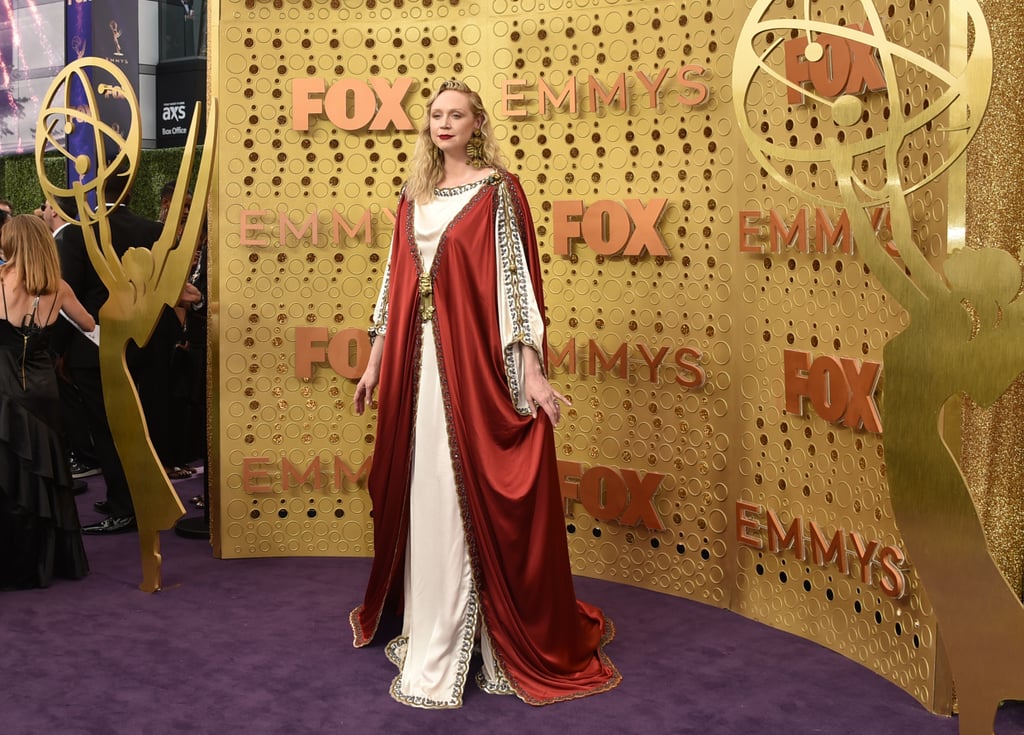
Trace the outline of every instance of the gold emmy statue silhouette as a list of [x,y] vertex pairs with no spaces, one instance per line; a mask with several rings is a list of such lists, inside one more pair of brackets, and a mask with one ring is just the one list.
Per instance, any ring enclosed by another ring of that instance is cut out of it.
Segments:
[[[197,149],[199,107],[197,103],[163,234],[151,248],[129,248],[120,259],[113,249],[107,211],[122,201],[135,176],[142,143],[138,101],[129,80],[109,61],[89,56],[67,65],[55,78],[42,103],[36,137],[35,154],[37,172],[48,204],[70,222],[72,218],[60,208],[55,196],[74,196],[89,258],[110,294],[99,313],[100,333],[99,358],[106,413],[131,491],[138,526],[143,578],[139,588],[150,593],[162,588],[159,531],[171,528],[185,510],[153,448],[136,389],[124,358],[129,339],[141,346],[148,342],[164,306],[176,306],[190,271],[199,238],[212,181],[216,128],[216,100],[210,103],[203,157],[197,173],[191,208],[182,223],[186,192]],[[97,94],[90,78],[107,74],[123,91],[133,119],[126,138],[98,117]],[[67,186],[49,181],[43,163],[44,151],[56,148],[70,161],[78,177]],[[64,141],[76,130],[90,131],[95,147],[95,159],[70,153]],[[122,195],[115,201],[105,201],[104,184],[110,176],[126,176]],[[83,91],[87,104],[75,106],[71,103],[74,86]],[[94,175],[87,183],[82,181],[95,165]]]
[[109,26],[115,46],[115,53],[114,55],[119,57],[124,55],[119,41],[121,34],[119,26],[116,20],[111,20]]
[[[988,27],[975,0],[962,0],[950,13],[963,12],[974,34],[961,68],[952,71],[888,41],[879,30],[886,27],[870,0],[860,2],[867,22],[863,30],[821,22],[821,16],[788,18],[775,0],[758,0],[739,37],[733,74],[735,109],[745,141],[758,163],[781,185],[814,202],[843,206],[849,215],[855,243],[874,277],[908,312],[910,325],[884,345],[883,440],[890,497],[896,523],[934,611],[956,689],[960,735],[991,735],[999,702],[1024,698],[1024,607],[993,559],[962,471],[942,433],[943,409],[948,400],[966,394],[981,406],[991,405],[1024,369],[1024,303],[1021,267],[1010,253],[996,248],[955,250],[936,270],[917,244],[907,195],[938,177],[964,152],[982,120],[991,87],[993,57]],[[822,46],[814,38],[824,33],[875,48],[886,80],[888,117],[871,136],[857,133],[866,118],[864,101],[847,93],[829,100],[801,88],[800,92],[815,101],[823,143],[808,149],[762,138],[761,118],[765,104],[747,99],[766,83],[794,87],[780,72],[779,48],[794,29],[808,39],[805,56],[810,62],[822,58]],[[936,91],[915,111],[901,98],[898,68],[918,67]],[[930,167],[919,181],[909,181],[903,158],[929,140]],[[787,165],[803,166],[822,177],[818,194],[801,189],[779,169]],[[891,244],[877,233],[867,209],[884,204],[891,208]],[[853,2],[846,7],[846,18],[853,14]],[[898,258],[887,252],[887,244],[898,252]],[[967,196],[952,189],[949,196]]]

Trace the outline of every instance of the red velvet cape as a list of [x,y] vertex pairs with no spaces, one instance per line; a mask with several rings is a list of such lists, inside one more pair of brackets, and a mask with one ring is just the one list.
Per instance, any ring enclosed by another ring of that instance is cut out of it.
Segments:
[[434,328],[453,465],[476,588],[495,652],[513,689],[526,703],[542,704],[585,696],[615,687],[622,677],[601,650],[615,630],[597,608],[576,600],[569,561],[552,426],[542,410],[537,418],[518,415],[510,396],[499,332],[495,227],[501,186],[510,200],[529,266],[533,289],[543,315],[541,269],[530,210],[517,178],[504,172],[486,182],[443,234],[432,268],[435,317],[429,322],[420,321],[417,281],[420,266],[413,234],[413,205],[403,197],[399,203],[396,238],[391,258],[387,330],[379,384],[377,437],[368,482],[373,508],[375,554],[364,602],[350,615],[357,647],[372,641],[385,605],[400,605],[408,529],[412,442],[419,371],[421,328]]

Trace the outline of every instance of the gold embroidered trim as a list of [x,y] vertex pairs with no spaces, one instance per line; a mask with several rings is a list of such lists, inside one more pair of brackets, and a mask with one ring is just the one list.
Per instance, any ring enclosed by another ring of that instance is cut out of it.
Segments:
[[466,610],[463,619],[456,665],[456,675],[449,698],[444,700],[433,700],[426,697],[405,695],[402,691],[402,671],[404,667],[408,644],[408,636],[398,636],[386,646],[385,653],[390,661],[401,670],[392,682],[390,689],[391,697],[402,704],[425,709],[451,709],[460,707],[472,657],[478,611],[478,600],[475,588],[471,588]]
[[511,317],[514,342],[504,348],[504,362],[511,400],[519,415],[529,415],[529,406],[520,408],[520,398],[523,387],[515,359],[516,343],[521,344],[540,353],[540,349],[534,342],[529,329],[529,307],[532,288],[522,232],[523,213],[516,211],[517,203],[512,194],[508,181],[502,179],[497,189],[497,204],[498,214],[494,224],[502,292],[499,296]]
[[442,188],[434,188],[434,195],[441,197],[453,197],[464,193],[476,187],[486,184],[494,183],[495,178],[499,174],[492,174],[484,178],[454,187]]
[[[381,286],[372,316],[372,324],[368,331],[371,343],[379,336],[386,336],[388,324],[391,280],[391,265],[396,238],[393,233],[391,245],[389,247],[387,263],[385,265]],[[400,201],[398,209],[402,207]],[[396,222],[396,232],[398,226]]]
[[498,680],[494,682],[489,681],[486,677],[483,668],[476,673],[475,682],[479,689],[489,694],[504,696],[509,696],[517,694],[511,686],[504,674],[499,669]]

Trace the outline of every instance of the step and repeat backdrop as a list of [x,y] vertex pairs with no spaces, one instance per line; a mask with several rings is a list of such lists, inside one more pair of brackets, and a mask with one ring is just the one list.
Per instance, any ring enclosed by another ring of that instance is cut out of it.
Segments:
[[[374,454],[375,413],[355,416],[351,398],[370,351],[367,330],[385,266],[399,188],[405,179],[427,99],[442,79],[459,77],[481,93],[507,158],[528,194],[542,251],[553,384],[574,401],[556,431],[569,546],[575,572],[716,605],[818,642],[877,671],[935,710],[949,708],[948,676],[939,663],[934,616],[896,527],[888,498],[879,406],[886,386],[881,348],[909,322],[866,267],[842,206],[800,196],[834,188],[807,165],[767,167],[750,152],[750,136],[798,151],[819,149],[832,124],[817,102],[842,96],[859,100],[858,140],[884,134],[892,110],[886,88],[895,84],[908,110],[928,105],[934,85],[908,61],[888,78],[870,34],[940,67],[950,62],[950,12],[943,1],[756,3],[751,0],[622,3],[597,0],[222,0],[211,14],[210,83],[222,111],[216,193],[212,204],[213,530],[215,551],[222,557],[370,555],[373,536],[365,477]],[[907,194],[916,245],[932,261],[945,258],[950,217],[947,176],[928,178],[945,146],[937,130],[920,132],[900,174],[921,184]],[[734,68],[746,24],[775,18],[750,70]],[[883,242],[891,228],[889,208],[881,202],[868,213]],[[810,20],[847,29],[832,35],[805,30]],[[861,173],[877,183],[887,176],[881,167]]]

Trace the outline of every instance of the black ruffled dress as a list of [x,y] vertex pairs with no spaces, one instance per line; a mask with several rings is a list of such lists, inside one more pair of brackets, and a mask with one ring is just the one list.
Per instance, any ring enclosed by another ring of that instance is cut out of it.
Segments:
[[54,576],[79,579],[89,572],[63,436],[58,384],[53,360],[48,350],[47,327],[31,326],[19,328],[0,317],[0,589],[47,587]]

